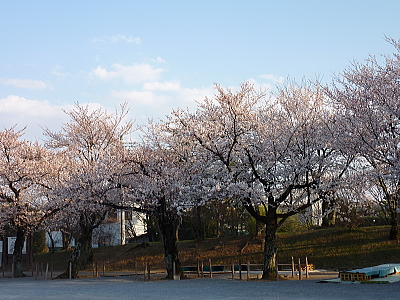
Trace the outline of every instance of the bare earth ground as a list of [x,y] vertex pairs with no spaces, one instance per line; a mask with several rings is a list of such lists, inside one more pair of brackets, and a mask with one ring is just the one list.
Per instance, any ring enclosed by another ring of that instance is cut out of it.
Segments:
[[312,272],[308,280],[283,280],[279,281],[245,280],[236,279],[232,280],[230,274],[216,275],[212,278],[206,278],[200,279],[195,276],[191,279],[171,281],[161,279],[165,274],[154,274],[151,281],[144,281],[142,276],[136,280],[136,276],[114,276],[93,278],[88,277],[74,280],[46,280],[42,277],[8,278],[0,278],[0,299],[130,299],[257,299],[345,299],[400,299],[400,283],[382,284],[349,284],[317,283],[317,281],[337,277],[338,272]]

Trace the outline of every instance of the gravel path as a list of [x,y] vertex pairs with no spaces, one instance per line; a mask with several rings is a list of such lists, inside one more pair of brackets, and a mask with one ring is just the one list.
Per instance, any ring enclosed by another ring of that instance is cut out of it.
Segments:
[[298,281],[294,280],[281,281],[277,282],[228,280],[224,279],[196,279],[176,281],[169,281],[163,280],[146,282],[134,280],[134,277],[92,278],[73,280],[37,280],[31,277],[14,279],[8,278],[0,279],[0,299],[86,299],[170,299],[276,299],[328,299],[332,300],[337,299],[400,299],[400,283],[384,284],[345,284],[317,283],[313,280]]

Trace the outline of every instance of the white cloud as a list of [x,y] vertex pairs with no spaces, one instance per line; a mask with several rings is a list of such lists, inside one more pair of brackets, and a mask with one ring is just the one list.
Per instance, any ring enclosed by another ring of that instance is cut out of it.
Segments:
[[129,90],[112,91],[111,94],[113,98],[118,99],[118,101],[127,101],[131,107],[132,110],[143,109],[151,107],[151,112],[153,117],[163,116],[170,113],[172,109],[183,108],[195,109],[197,104],[196,101],[199,102],[203,101],[206,96],[211,97],[215,91],[212,87],[208,87],[199,89],[195,88],[185,88],[181,86],[179,82],[172,81],[174,82],[154,82],[144,83],[143,90],[135,90],[127,91]]
[[121,78],[128,84],[136,84],[142,82],[151,81],[155,81],[160,78],[161,73],[166,70],[159,68],[154,68],[147,64],[141,63],[143,64],[134,64],[131,66],[124,66],[120,64],[113,64],[112,67],[115,71],[108,71],[100,66],[93,70],[92,69],[92,73],[99,78],[103,80],[107,80],[115,78]]
[[72,75],[70,74],[72,73],[67,72],[65,73],[59,72],[54,70],[53,72],[52,70],[52,74],[58,77],[64,78]]
[[165,82],[145,82],[143,85],[143,89],[147,90],[156,91],[178,91],[181,87],[180,88],[180,83],[176,81],[167,82],[163,81]]
[[146,106],[156,106],[161,104],[165,102],[165,97],[161,95],[162,96],[158,96],[154,93],[150,91],[128,91],[123,90],[119,91],[111,91],[112,97],[119,99],[123,101],[128,101],[128,102],[133,110],[134,110],[137,105],[141,106],[145,105]]
[[111,71],[109,72],[105,69],[99,66],[96,69],[92,70],[92,73],[96,76],[102,80],[107,80],[118,77],[118,74],[115,72]]
[[121,34],[117,34],[117,35],[109,37],[105,36],[107,37],[97,38],[93,39],[94,42],[107,43],[115,43],[120,41],[124,41],[128,43],[131,43],[140,44],[141,42],[140,38],[137,37],[127,36]]
[[188,107],[190,110],[194,110],[197,106],[197,102],[202,102],[205,98],[206,97],[212,98],[215,93],[215,89],[211,86],[207,87],[204,87],[199,89],[197,88],[182,88],[179,92],[180,103],[179,107],[184,108]]
[[39,126],[47,127],[53,130],[58,130],[60,125],[68,120],[68,118],[62,109],[69,109],[73,106],[68,105],[62,106],[53,105],[46,101],[31,100],[15,95],[10,95],[5,98],[0,99],[0,118],[2,121],[0,130],[6,128],[10,128],[16,125],[16,129],[19,130],[27,126],[24,138],[31,140],[36,140],[42,137],[43,129]]
[[275,83],[276,83],[280,84],[284,82],[284,78],[281,76],[277,76],[273,74],[264,74],[259,76],[261,77],[261,78],[269,80]]
[[151,59],[151,61],[161,63],[165,63],[165,60],[160,57],[155,58],[157,59]]
[[254,78],[250,78],[246,80],[246,81],[254,85],[254,87],[256,90],[260,90],[267,91],[267,92],[272,90],[274,86],[269,83],[263,83],[257,82]]
[[20,88],[37,90],[38,89],[42,89],[51,88],[45,82],[37,80],[27,79],[21,79],[17,78],[19,79],[2,79],[1,82],[2,84],[7,85],[14,86]]
[[[76,105],[72,104],[54,105],[47,101],[31,100],[15,95],[10,95],[5,98],[0,99],[0,118],[1,122],[0,127],[0,131],[10,127],[16,126],[16,130],[20,130],[26,127],[24,138],[32,141],[36,140],[40,140],[44,138],[43,133],[43,128],[48,128],[49,130],[54,132],[59,131],[62,125],[70,120],[70,117],[63,111],[71,111]],[[97,109],[107,110],[108,112],[113,113],[119,108],[119,106],[111,107],[107,107],[100,103],[95,102],[91,102],[87,104],[81,103],[81,105],[88,105],[89,111],[93,111]]]
[[39,116],[46,117],[53,116],[60,112],[60,107],[54,106],[48,103],[47,101],[29,100],[25,98],[13,95],[9,95],[9,96],[0,100],[0,114],[6,113],[13,115],[35,116]]

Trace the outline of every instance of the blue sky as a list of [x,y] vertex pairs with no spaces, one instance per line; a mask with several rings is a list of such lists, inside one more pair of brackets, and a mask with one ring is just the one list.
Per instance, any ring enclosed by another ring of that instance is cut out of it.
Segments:
[[42,138],[41,125],[56,131],[68,119],[62,109],[70,109],[75,102],[88,103],[95,108],[99,106],[112,110],[126,100],[130,109],[130,118],[135,119],[137,124],[145,124],[148,117],[161,119],[174,108],[195,108],[195,102],[213,94],[213,82],[226,87],[236,87],[247,79],[262,87],[271,87],[288,78],[296,79],[321,77],[329,82],[333,74],[341,72],[353,60],[361,61],[371,54],[391,54],[395,49],[385,41],[385,35],[400,40],[400,1],[382,0],[378,1],[358,0],[247,1],[86,1],[0,1],[0,124],[3,130],[17,124],[17,129],[27,126],[25,138],[33,140]]

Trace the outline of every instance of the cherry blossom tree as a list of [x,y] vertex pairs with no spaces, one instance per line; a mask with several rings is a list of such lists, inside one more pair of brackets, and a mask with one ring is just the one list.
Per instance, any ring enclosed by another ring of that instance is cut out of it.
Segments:
[[342,130],[347,133],[346,145],[342,146],[350,149],[364,158],[364,164],[362,170],[363,174],[369,177],[371,182],[375,182],[385,196],[384,198],[391,215],[391,224],[390,239],[398,239],[398,212],[400,193],[400,82],[400,42],[388,38],[388,40],[398,51],[391,56],[385,56],[382,63],[375,56],[371,56],[363,63],[355,62],[334,79],[333,84],[327,88],[327,93],[336,103],[338,112],[343,118]]
[[69,261],[67,269],[60,277],[67,277],[70,273],[73,278],[77,277],[80,269],[92,261],[93,257],[92,250],[92,234],[94,229],[98,227],[105,218],[110,208],[120,203],[119,178],[125,149],[123,143],[123,137],[131,132],[132,125],[130,121],[124,122],[127,114],[126,104],[121,105],[121,110],[112,114],[100,108],[91,110],[89,106],[76,104],[73,110],[65,112],[70,116],[71,121],[63,125],[60,132],[52,132],[46,129],[45,133],[48,138],[46,146],[59,152],[65,157],[64,173],[57,178],[58,182],[54,186],[52,196],[65,207],[57,218],[61,219],[67,218],[69,222],[73,221],[79,229],[79,235]]
[[181,110],[175,111],[170,119],[172,129],[197,144],[199,153],[206,152],[212,158],[216,172],[214,176],[218,179],[226,198],[233,199],[242,204],[253,217],[266,226],[263,278],[276,278],[276,230],[291,216],[312,208],[313,204],[321,200],[322,191],[328,191],[334,183],[336,177],[331,175],[345,165],[338,160],[339,152],[333,148],[330,137],[331,114],[325,102],[325,97],[319,85],[289,83],[280,89],[276,98],[267,98],[263,91],[256,91],[253,85],[244,82],[237,92],[215,85],[217,93],[213,99],[206,98],[203,103],[199,103],[197,111],[193,113]]
[[57,163],[52,152],[46,149],[38,143],[33,143],[22,139],[23,134],[23,130],[17,132],[14,127],[0,132],[0,230],[15,233],[16,238],[13,255],[14,277],[19,277],[23,276],[22,262],[22,253],[26,235],[36,230],[42,223],[45,217],[57,210],[47,196],[51,180],[55,174]]
[[132,210],[140,211],[155,217],[160,231],[164,249],[164,255],[167,272],[167,278],[172,279],[174,275],[183,275],[177,245],[177,236],[183,213],[202,201],[200,196],[207,188],[204,172],[206,164],[202,165],[199,159],[194,159],[191,147],[178,136],[165,131],[163,123],[155,124],[149,122],[148,126],[143,126],[144,137],[141,143],[130,147],[126,162],[126,172],[122,175],[124,191],[124,205],[130,205]]

